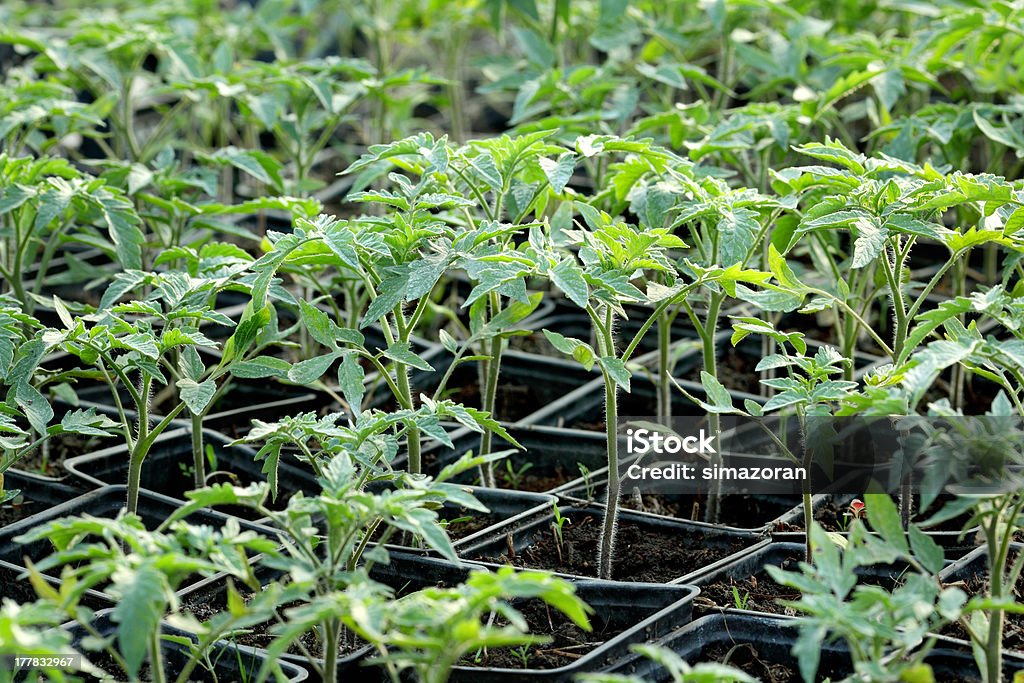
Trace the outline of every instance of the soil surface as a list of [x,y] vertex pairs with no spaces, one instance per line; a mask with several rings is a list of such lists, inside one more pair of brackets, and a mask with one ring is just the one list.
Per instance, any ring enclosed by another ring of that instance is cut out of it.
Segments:
[[15,465],[16,468],[31,473],[54,477],[60,477],[68,474],[62,465],[66,459],[118,444],[120,440],[116,437],[110,438],[88,437],[76,434],[63,434],[48,440],[41,447],[36,449]]
[[[191,613],[202,622],[227,609],[226,594],[221,591],[213,595],[201,594],[191,596],[183,602],[181,609]],[[236,644],[262,648],[268,648],[274,637],[271,632],[274,622],[264,622],[251,627],[244,633],[236,634],[232,640]],[[288,653],[304,657],[302,646],[313,656],[320,658],[323,654],[323,646],[317,633],[311,631],[304,634],[289,648]],[[366,647],[367,643],[343,627],[340,638],[339,659]],[[253,599],[254,594],[243,586],[235,586],[246,603]],[[282,615],[288,609],[303,604],[298,602],[294,602],[282,606],[277,612]]]
[[455,542],[492,526],[503,520],[497,515],[483,513],[475,510],[462,509],[461,511],[443,514],[442,519],[447,522],[445,527],[450,539]]
[[[695,603],[703,612],[716,611],[721,608],[736,608],[782,615],[795,615],[796,611],[778,604],[778,600],[798,600],[802,594],[794,589],[782,586],[775,582],[765,570],[751,576],[741,579],[726,578],[701,587],[701,592]],[[799,552],[785,558],[781,565],[782,569],[789,571],[797,571],[799,563],[803,558]]]
[[[743,540],[725,538],[708,543],[709,538],[699,531],[687,529],[670,530],[623,520],[619,524],[617,532],[613,578],[619,580],[662,583],[703,568],[743,549],[747,545]],[[499,555],[481,555],[471,559],[502,563],[533,569],[540,569],[585,576],[596,576],[601,518],[590,513],[580,513],[569,509],[562,513],[571,521],[562,528],[563,543],[559,545],[552,529],[536,530],[527,547],[511,555],[508,551]]]
[[802,680],[798,671],[787,665],[762,659],[755,644],[747,643],[741,643],[732,646],[717,644],[707,648],[704,654],[703,660],[723,663],[740,669],[763,683],[798,683]]
[[593,623],[594,631],[587,632],[579,628],[560,612],[550,608],[541,601],[532,600],[515,606],[525,618],[529,626],[528,631],[533,634],[550,635],[553,641],[547,644],[522,648],[498,648],[475,653],[464,658],[458,663],[463,666],[521,669],[553,669],[571,664],[601,644],[622,632],[622,629],[616,629],[607,625],[602,629],[600,623]]

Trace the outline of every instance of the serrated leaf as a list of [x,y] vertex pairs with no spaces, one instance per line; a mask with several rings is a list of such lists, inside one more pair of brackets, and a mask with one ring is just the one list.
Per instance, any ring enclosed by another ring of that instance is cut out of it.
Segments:
[[132,569],[124,567],[113,574],[113,584],[117,599],[110,618],[121,627],[117,629],[118,649],[125,661],[130,677],[136,678],[145,659],[151,635],[157,629],[165,607],[168,590],[164,575],[151,564],[158,558],[153,558]]
[[589,302],[589,291],[582,268],[570,257],[559,262],[550,272],[552,282],[574,303],[581,308],[586,308]]
[[181,399],[192,414],[197,415],[201,415],[210,404],[216,392],[216,384],[212,379],[208,379],[202,382],[197,382],[191,379],[181,379],[177,381]]
[[902,526],[900,515],[896,505],[887,494],[865,494],[865,500],[868,520],[872,528],[890,545],[905,554],[909,552],[908,542]]
[[410,342],[396,342],[389,345],[387,350],[383,351],[384,356],[394,361],[399,362],[414,368],[425,371],[433,371],[432,366],[412,351]]
[[717,224],[717,228],[719,235],[719,264],[726,267],[745,262],[748,255],[753,249],[760,226],[758,222],[756,212],[746,208],[740,208],[733,210],[724,210]]
[[347,353],[344,358],[339,368],[338,377],[339,386],[346,401],[355,415],[359,412],[365,391],[363,383],[364,377],[364,371],[359,361],[358,355],[354,353]]
[[330,348],[335,348],[335,337],[333,333],[334,325],[327,314],[320,309],[301,298],[299,302],[303,321],[307,329],[314,340],[323,346]]
[[568,182],[571,178],[575,169],[576,161],[575,155],[571,152],[567,152],[560,155],[557,160],[553,160],[541,157],[537,160],[547,179],[556,194],[561,194]]

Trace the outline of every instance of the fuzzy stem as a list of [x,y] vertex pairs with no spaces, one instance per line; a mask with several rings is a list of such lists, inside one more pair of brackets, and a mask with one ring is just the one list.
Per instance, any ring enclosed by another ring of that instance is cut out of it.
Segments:
[[620,483],[618,459],[617,418],[617,388],[614,381],[608,374],[604,373],[605,392],[608,477],[605,511],[602,526],[598,560],[599,578],[611,580],[612,576],[614,549],[620,488]]
[[194,484],[197,489],[203,487],[206,479],[202,429],[203,415],[191,413],[191,441],[194,475]]

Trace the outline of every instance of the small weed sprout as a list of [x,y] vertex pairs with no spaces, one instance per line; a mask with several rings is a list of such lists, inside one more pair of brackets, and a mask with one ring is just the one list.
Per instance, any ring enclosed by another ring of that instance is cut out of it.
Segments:
[[735,608],[741,610],[747,610],[751,596],[749,592],[745,592],[741,595],[736,586],[732,586],[732,592]]

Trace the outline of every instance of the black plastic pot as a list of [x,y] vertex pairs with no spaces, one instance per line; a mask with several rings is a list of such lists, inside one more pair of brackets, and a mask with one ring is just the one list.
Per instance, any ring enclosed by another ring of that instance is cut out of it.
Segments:
[[[452,673],[450,681],[470,683],[493,681],[507,682],[528,680],[570,682],[580,673],[606,668],[627,653],[630,645],[656,638],[689,621],[692,613],[692,602],[698,591],[692,587],[680,585],[671,586],[639,583],[629,584],[584,579],[575,581],[578,596],[596,610],[592,618],[594,633],[623,629],[621,633],[611,638],[568,665],[553,669],[522,669],[457,666]],[[442,561],[410,557],[393,552],[391,564],[375,568],[375,578],[391,585],[407,586],[407,590],[419,589],[442,582],[449,585],[463,580],[470,569],[461,569]]]
[[[607,464],[606,443],[604,436],[594,432],[533,425],[503,424],[510,436],[527,450],[516,450],[495,464],[496,484],[499,488],[544,492],[575,482],[583,485],[581,465],[586,469],[588,480],[596,481],[597,473]],[[453,449],[436,442],[423,450],[423,457],[426,473],[434,474],[469,451],[478,452],[481,434],[464,429],[452,435]],[[479,483],[476,470],[462,474],[459,483]],[[511,447],[495,437],[495,450],[505,450]]]
[[[691,665],[706,662],[721,661],[726,653],[731,653],[727,662],[742,669],[742,663],[755,658],[765,665],[779,665],[789,667],[797,676],[791,680],[799,680],[798,660],[790,653],[797,636],[793,618],[741,613],[719,613],[700,618],[659,640],[655,644],[670,649]],[[841,680],[853,672],[848,650],[839,644],[822,644],[817,680]],[[653,661],[639,655],[634,655],[608,670],[609,673],[635,675],[650,683],[667,683],[673,679],[668,672]],[[763,673],[755,671],[754,676],[766,680]]]
[[[982,683],[982,677],[974,657],[969,643],[949,638],[939,637],[934,647],[924,660],[932,669],[936,683]],[[1024,670],[1024,655],[1003,651],[1003,680],[1009,682],[1014,680],[1014,675]]]
[[[595,634],[610,630],[621,631],[567,666],[554,669],[507,669],[461,666],[455,668],[451,681],[571,681],[577,673],[595,671],[612,664],[627,653],[629,645],[656,638],[689,621],[692,614],[692,602],[697,593],[696,588],[681,585],[629,584],[580,579],[576,581],[577,594],[596,610],[592,620]],[[392,587],[401,595],[432,586],[453,586],[465,581],[470,571],[480,568],[469,563],[460,567],[444,560],[391,550],[389,564],[375,566],[371,573],[372,578]],[[383,681],[383,671],[358,666],[373,650],[368,647],[339,660],[338,674],[346,681]],[[222,609],[226,607],[225,580],[215,578],[178,593],[183,602],[212,603]],[[280,576],[279,571],[260,567],[256,575],[261,581],[268,582]],[[284,655],[281,660],[298,663],[304,660],[294,655]]]
[[[34,588],[26,577],[26,568],[11,562],[0,560],[0,602],[4,599],[10,599],[19,604],[34,602],[37,598]],[[112,599],[104,594],[92,589],[87,589],[83,594],[79,602],[84,606],[94,610],[110,607],[114,604]],[[58,591],[61,583],[59,578],[43,575],[43,580]]]
[[[23,570],[25,556],[37,563],[52,552],[52,546],[45,540],[24,544],[16,543],[15,538],[42,524],[64,517],[85,514],[100,518],[115,518],[125,506],[127,491],[125,486],[108,486],[85,494],[0,530],[0,559]],[[181,507],[181,502],[165,496],[143,491],[139,494],[138,513],[147,529],[154,529]],[[190,523],[222,528],[232,518],[219,512],[209,511],[199,511],[186,518]],[[234,519],[242,530],[250,530],[266,536],[274,536],[274,530],[243,520]],[[55,581],[60,580],[57,576],[43,574]],[[108,594],[98,591],[109,599]],[[203,577],[196,577],[197,582]]]
[[[462,536],[457,524],[448,526],[448,532],[453,538],[453,545],[457,548],[475,543],[491,534],[509,530],[549,511],[557,500],[555,496],[537,493],[493,489],[473,486],[469,487],[470,493],[490,511],[488,515],[495,522]],[[441,517],[450,521],[464,517],[472,517],[481,513],[447,504],[438,512]]]
[[[209,658],[214,668],[211,672],[200,665],[196,666],[188,680],[196,683],[213,683],[228,681],[253,680],[267,658],[265,653],[256,649],[232,644],[227,641],[220,641],[211,648]],[[161,644],[165,675],[172,681],[191,658],[188,645],[164,639]],[[114,623],[111,618],[112,610],[103,610],[96,613],[91,625],[104,637],[113,637],[120,628],[127,628],[131,626]],[[303,668],[282,660],[280,666],[288,683],[298,683],[307,679],[310,674]],[[72,633],[73,645],[76,649],[81,648],[81,642],[88,634],[84,628],[77,623],[71,622],[61,627]],[[188,638],[194,642],[198,641],[194,635],[161,622],[161,631],[164,637]]]
[[67,501],[81,494],[84,490],[62,483],[54,482],[50,478],[11,469],[4,473],[4,490],[18,490],[22,493],[15,499],[0,506],[0,528],[30,517]]
[[[603,379],[598,378],[550,403],[521,420],[521,424],[546,425],[582,429],[590,431],[604,431],[605,392]],[[618,413],[621,424],[628,418],[657,416],[656,386],[647,375],[637,372],[632,375],[630,393],[620,392],[618,396]],[[679,391],[672,391],[673,414],[677,416],[704,416],[706,412],[688,400]],[[701,384],[679,379],[678,384],[698,399],[706,400],[706,392]],[[729,391],[735,403],[742,405],[744,400],[750,400],[763,405],[767,398],[739,391]]]
[[[970,595],[976,591],[970,590],[970,584],[987,584],[989,579],[988,560],[988,546],[984,545],[976,548],[956,561],[951,563],[940,572],[939,579],[945,585],[960,584]],[[1017,622],[1016,634],[1010,631],[1004,623],[1004,654],[1008,651],[1017,651],[1024,658],[1024,634],[1020,633],[1023,620],[1019,615],[1006,615]],[[1024,543],[1015,542],[1010,545],[1011,552],[1010,556],[1011,562],[1015,553],[1024,553]],[[952,642],[968,644],[962,640],[950,638]],[[967,638],[965,633],[957,635]]]
[[[184,498],[184,493],[195,488],[191,471],[192,457],[190,432],[184,428],[163,433],[156,441],[142,467],[141,488],[175,498]],[[266,475],[262,473],[263,462],[255,461],[256,451],[243,445],[229,446],[231,440],[218,432],[204,431],[204,444],[212,445],[216,460],[216,468],[210,467],[207,478],[211,483],[228,481],[243,487],[249,483],[266,481]],[[122,484],[127,480],[128,456],[126,445],[121,444],[91,454],[68,459],[65,464],[66,469],[76,478],[95,485],[111,485]],[[284,505],[290,494],[300,490],[311,495],[321,490],[311,469],[283,451],[278,468],[278,491],[277,505]],[[252,514],[246,511],[239,516]]]
[[[655,542],[665,543],[667,538],[677,539],[677,545],[686,552],[703,553],[710,550],[713,557],[704,566],[669,576],[658,577],[658,583],[687,584],[693,578],[731,562],[737,553],[748,553],[769,541],[761,535],[751,531],[642,514],[620,509],[618,538],[616,549],[616,566],[620,566],[624,558],[629,557],[642,566],[653,564],[654,558],[644,557],[644,549],[630,547],[624,529],[633,528],[640,539],[650,538]],[[526,568],[533,563],[523,561],[524,552],[553,535],[554,513],[533,519],[512,530],[502,530],[476,542],[459,546],[459,556],[466,560],[488,564],[510,564]],[[596,525],[599,529],[604,510],[602,505],[574,505],[562,507],[559,511],[562,516],[570,520],[562,531],[567,544],[572,544],[575,531],[583,525]],[[596,562],[590,562],[589,541],[585,550],[572,551],[589,554],[579,556],[596,574]],[[567,570],[563,572],[554,567],[545,567],[561,575],[576,578],[593,578]],[[635,575],[615,575],[617,580],[632,581]]]

